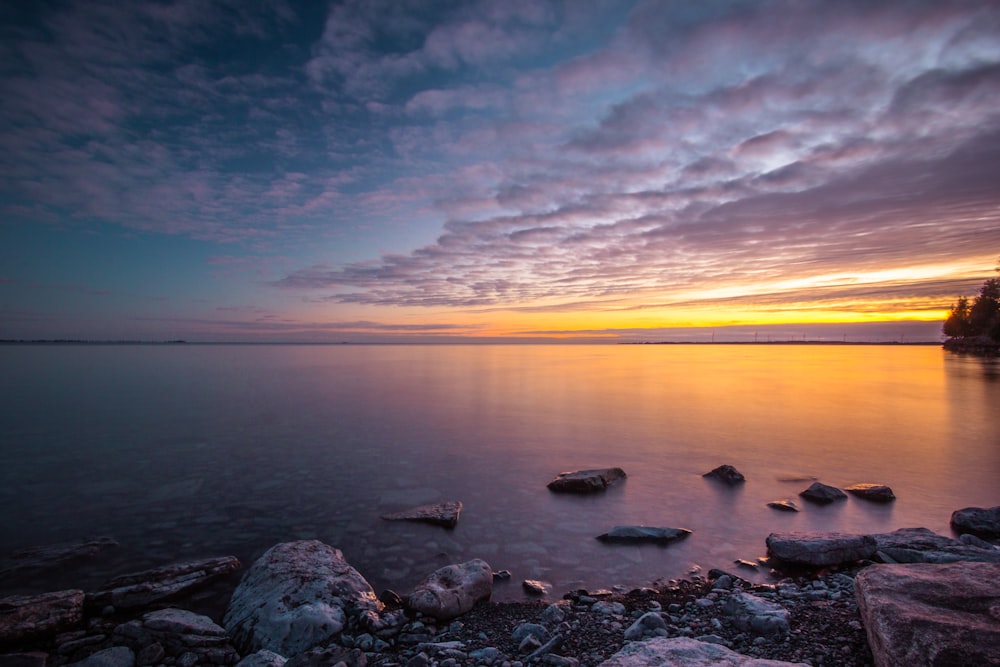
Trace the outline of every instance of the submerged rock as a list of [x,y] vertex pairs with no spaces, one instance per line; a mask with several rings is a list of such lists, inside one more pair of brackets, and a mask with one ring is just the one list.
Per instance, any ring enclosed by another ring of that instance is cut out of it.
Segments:
[[474,559],[464,563],[451,565],[438,569],[417,585],[407,601],[408,607],[439,620],[450,620],[470,610],[478,601],[491,599],[493,578],[490,565],[481,559]]
[[851,562],[870,558],[875,555],[877,548],[876,540],[873,536],[848,534],[832,532],[826,533],[772,533],[766,539],[768,551],[771,556],[781,561],[815,567],[823,567]]
[[100,590],[87,596],[87,604],[92,607],[101,608],[110,605],[118,609],[128,609],[146,607],[175,597],[208,584],[239,569],[240,561],[232,555],[169,565],[140,572],[120,576],[111,580]]
[[951,525],[956,531],[970,533],[979,537],[994,538],[1000,537],[1000,506],[989,508],[970,507],[955,511],[951,517]]
[[899,665],[1000,665],[1000,564],[984,563],[877,565],[864,569],[855,579],[856,599],[876,665],[883,667]]
[[224,625],[242,655],[265,648],[288,658],[321,644],[342,631],[351,619],[359,621],[379,612],[382,607],[371,586],[360,573],[348,564],[340,550],[315,540],[280,543],[267,551],[251,566],[234,592],[224,619]]
[[767,503],[767,506],[781,511],[790,512],[796,512],[800,511],[798,506],[791,499],[782,499],[773,501]]
[[839,500],[843,500],[847,498],[846,494],[838,488],[820,483],[815,481],[810,487],[799,493],[800,496],[812,502],[819,504],[828,504]]
[[526,593],[533,595],[542,596],[547,595],[551,589],[551,584],[537,580],[524,580],[522,583],[522,587]]
[[667,667],[673,665],[688,667],[808,667],[807,663],[792,663],[781,661],[754,658],[737,653],[721,645],[681,637],[673,638],[656,637],[647,641],[631,642],[598,666],[601,667]]
[[73,589],[31,596],[11,596],[0,599],[0,643],[13,643],[57,633],[73,628],[82,621],[85,595],[82,590]]
[[883,484],[863,483],[847,486],[844,490],[851,494],[864,499],[876,502],[891,502],[896,498],[891,488]]
[[718,467],[709,472],[702,475],[704,477],[720,481],[728,485],[733,486],[745,482],[745,478],[743,474],[738,471],[734,466],[727,464]]
[[547,486],[551,491],[569,493],[589,493],[602,491],[618,481],[626,478],[626,473],[620,468],[583,470],[559,473]]
[[646,543],[667,544],[687,537],[693,531],[682,528],[635,526],[617,526],[605,533],[595,538],[604,542],[617,543]]
[[424,522],[449,528],[454,528],[457,524],[463,504],[459,501],[446,501],[441,503],[424,505],[401,511],[382,515],[382,519],[395,521],[400,520]]

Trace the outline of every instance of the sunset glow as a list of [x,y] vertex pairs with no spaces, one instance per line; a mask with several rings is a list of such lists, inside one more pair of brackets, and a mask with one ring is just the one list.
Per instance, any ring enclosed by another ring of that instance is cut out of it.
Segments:
[[433,5],[370,1],[243,3],[242,2],[74,2],[0,9],[0,165],[0,339],[48,339],[337,342],[749,340],[937,340],[950,305],[994,274],[1000,251],[1000,7],[985,1],[829,3],[749,2],[474,2]]

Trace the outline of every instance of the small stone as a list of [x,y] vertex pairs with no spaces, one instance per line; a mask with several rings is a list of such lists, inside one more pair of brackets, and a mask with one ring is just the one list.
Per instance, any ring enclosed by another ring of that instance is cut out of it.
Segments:
[[625,472],[620,468],[583,470],[559,473],[547,486],[553,492],[576,493],[590,493],[603,491],[613,484],[626,478]]
[[537,580],[524,580],[522,583],[522,587],[527,593],[532,595],[543,596],[548,594],[551,588],[551,584]]
[[505,581],[511,579],[512,575],[509,570],[504,569],[493,573],[494,581]]

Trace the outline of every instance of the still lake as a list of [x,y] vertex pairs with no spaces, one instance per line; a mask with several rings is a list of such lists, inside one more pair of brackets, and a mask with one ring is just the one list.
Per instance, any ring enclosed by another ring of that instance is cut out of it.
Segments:
[[[523,578],[551,581],[556,597],[573,588],[636,586],[765,555],[764,539],[772,530],[878,532],[919,525],[949,535],[949,516],[955,508],[1000,505],[1000,366],[997,361],[952,354],[933,346],[680,345],[313,346],[303,345],[8,345],[0,347],[0,557],[16,548],[109,535],[122,547],[81,569],[19,580],[13,593],[54,586],[95,587],[110,576],[186,559],[232,554],[248,564],[277,541],[317,538],[339,548],[376,588],[405,592],[440,565],[479,557],[514,576],[495,587],[494,600],[521,599]],[[796,497],[812,476],[827,484],[888,483],[898,500],[881,506],[854,497],[827,507],[811,505]],[[623,467],[629,479],[602,494],[585,497],[552,494],[545,486],[561,470],[611,466]],[[595,536],[621,524],[686,527],[695,533],[669,547],[604,545]],[[465,503],[457,529],[379,519],[386,512],[451,498]],[[725,462],[739,468],[748,481],[734,490],[702,478],[701,474]],[[793,497],[803,510],[797,514],[777,512],[765,503]]]

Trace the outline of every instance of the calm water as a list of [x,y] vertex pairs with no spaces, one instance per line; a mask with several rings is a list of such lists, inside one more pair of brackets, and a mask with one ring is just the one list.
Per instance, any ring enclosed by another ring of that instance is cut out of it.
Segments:
[[[113,575],[193,557],[233,554],[248,563],[275,542],[314,537],[338,547],[375,587],[405,592],[439,565],[480,557],[515,577],[495,590],[496,600],[521,598],[520,579],[547,579],[559,594],[573,588],[644,584],[763,555],[768,532],[794,530],[885,531],[919,525],[947,534],[950,512],[961,507],[1000,505],[1000,366],[994,361],[955,356],[934,347],[739,346],[7,346],[0,348],[0,551],[109,534],[123,547],[81,570],[19,581],[17,591],[68,584],[92,586]],[[899,500],[883,507],[857,499],[787,515],[764,506],[770,500],[795,497],[809,482],[781,480],[812,475],[834,486],[873,481],[892,485]],[[596,497],[568,497],[549,493],[545,484],[563,469],[623,466],[628,481]],[[688,540],[665,548],[605,546],[593,537],[620,523],[686,527],[696,531]],[[445,499],[466,504],[456,530],[380,520],[382,512]],[[749,480],[739,489],[723,488],[700,475],[723,462],[735,465]]]

